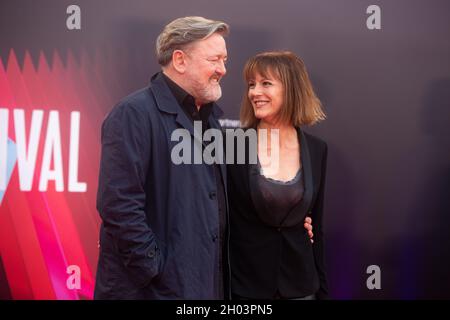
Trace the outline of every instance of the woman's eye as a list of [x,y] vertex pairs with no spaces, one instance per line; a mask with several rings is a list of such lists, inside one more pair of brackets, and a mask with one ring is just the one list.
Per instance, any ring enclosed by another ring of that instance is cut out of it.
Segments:
[[272,84],[271,82],[266,81],[264,82],[263,83],[264,86],[268,86]]
[[248,86],[250,88],[252,88],[256,85],[253,83],[249,83]]

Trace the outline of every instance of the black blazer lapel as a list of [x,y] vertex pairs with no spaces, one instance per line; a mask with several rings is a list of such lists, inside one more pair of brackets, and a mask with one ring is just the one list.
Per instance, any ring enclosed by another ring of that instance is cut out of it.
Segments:
[[296,212],[296,219],[300,219],[297,223],[303,222],[304,218],[308,213],[312,202],[314,190],[314,183],[312,171],[312,162],[310,150],[308,144],[306,137],[301,129],[297,126],[297,131],[298,139],[300,142],[300,153],[301,165],[303,170],[304,184],[304,192],[302,200],[295,206],[293,207],[283,220],[282,225],[286,222],[293,213]]
[[300,128],[297,128],[297,131],[299,138],[300,143],[301,161],[303,169],[304,179],[304,187],[305,189],[302,201],[301,200],[300,207],[296,209],[300,211],[302,216],[307,214],[311,205],[313,197],[314,189],[314,185],[311,155],[307,140],[303,132]]

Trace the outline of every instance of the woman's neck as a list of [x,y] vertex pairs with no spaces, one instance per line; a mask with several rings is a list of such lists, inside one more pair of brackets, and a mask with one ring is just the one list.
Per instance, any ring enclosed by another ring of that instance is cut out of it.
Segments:
[[258,130],[263,129],[267,130],[267,132],[270,142],[271,130],[279,130],[278,135],[279,133],[279,143],[281,147],[286,144],[290,146],[292,141],[294,138],[296,142],[296,136],[297,134],[296,129],[293,125],[289,124],[286,124],[272,123],[261,120],[257,126]]

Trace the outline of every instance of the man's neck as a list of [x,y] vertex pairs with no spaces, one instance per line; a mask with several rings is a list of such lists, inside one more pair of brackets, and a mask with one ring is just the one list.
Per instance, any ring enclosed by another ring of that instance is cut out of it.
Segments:
[[181,88],[189,94],[192,95],[189,89],[182,79],[182,78],[178,76],[175,72],[173,72],[169,69],[163,69],[162,71],[165,76],[167,77]]
[[163,69],[162,71],[166,77],[167,77],[185,91],[190,95],[194,97],[195,103],[197,110],[201,110],[200,109],[205,103],[196,99],[190,91],[188,87],[184,82],[182,78],[177,75],[179,74],[177,74],[170,69]]

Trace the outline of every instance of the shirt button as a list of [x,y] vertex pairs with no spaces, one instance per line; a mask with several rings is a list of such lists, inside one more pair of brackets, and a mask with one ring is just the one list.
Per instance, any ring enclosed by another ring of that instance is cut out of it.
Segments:
[[215,191],[211,191],[209,194],[210,199],[213,200],[216,198],[216,192]]
[[281,232],[281,227],[278,227],[277,230],[279,232]]
[[217,235],[213,235],[212,239],[214,243],[215,242],[216,242],[218,238],[218,236]]
[[153,258],[155,255],[155,250],[150,250],[148,253],[148,257]]

